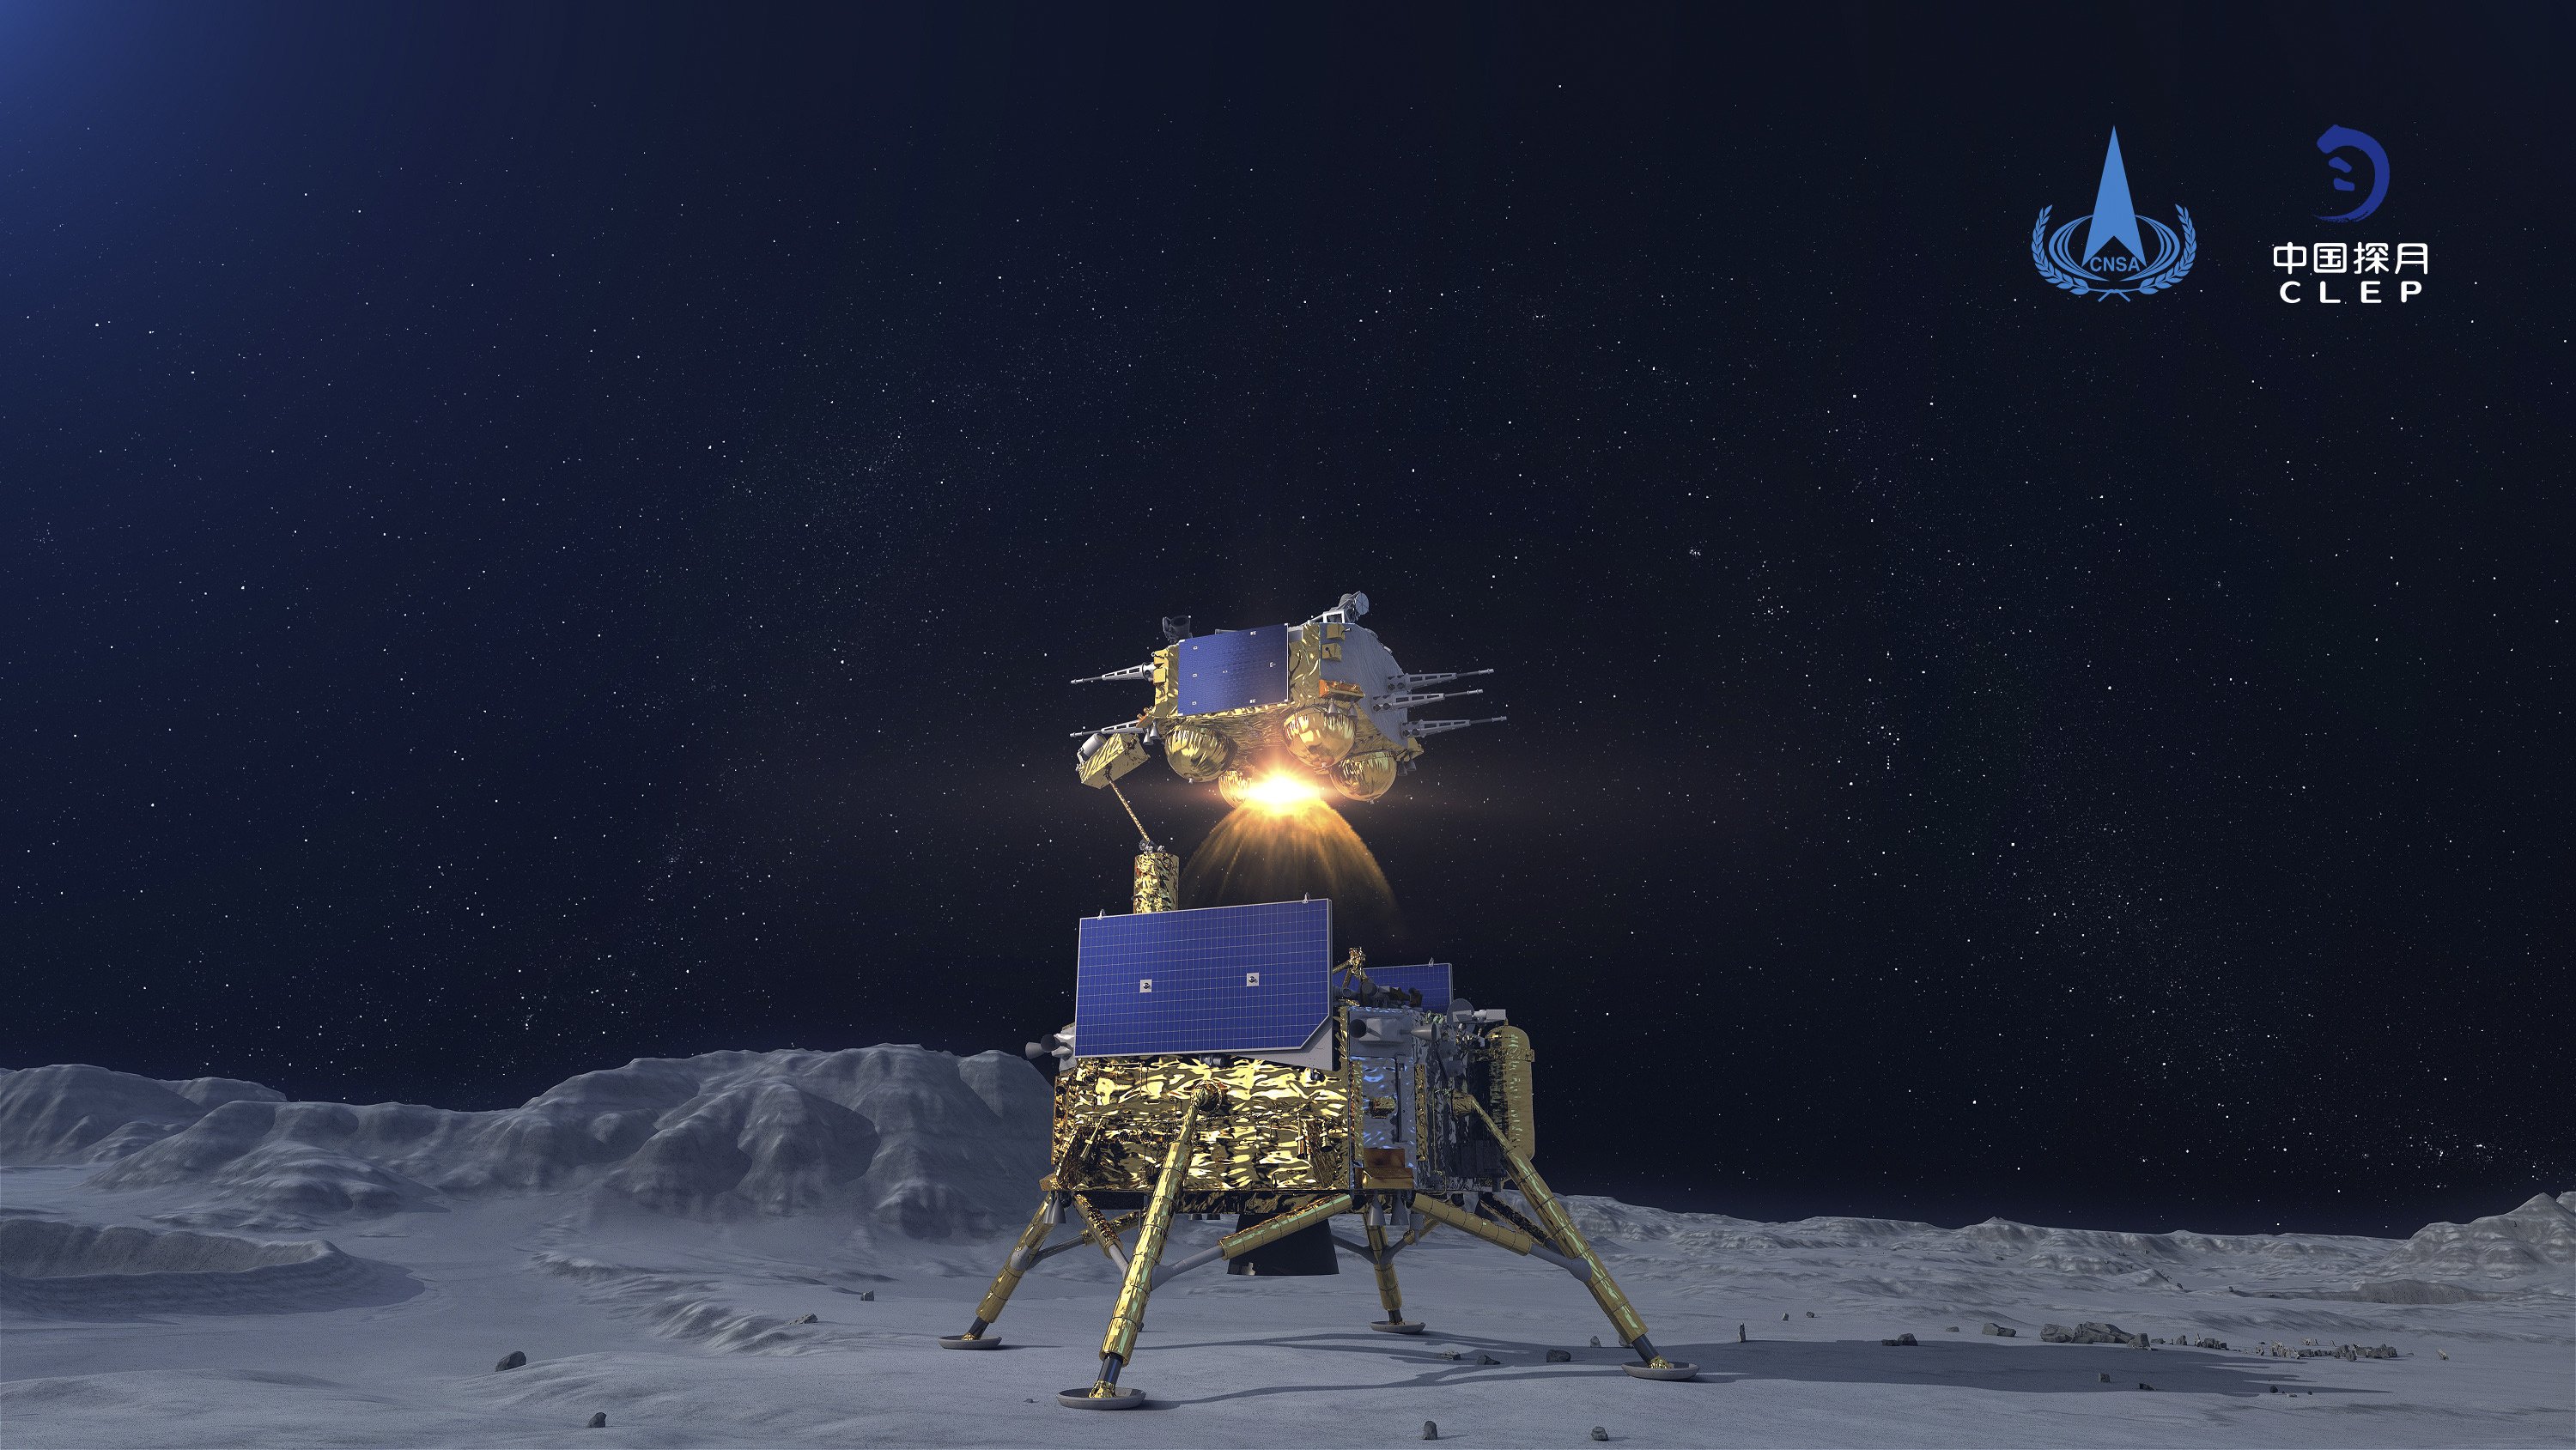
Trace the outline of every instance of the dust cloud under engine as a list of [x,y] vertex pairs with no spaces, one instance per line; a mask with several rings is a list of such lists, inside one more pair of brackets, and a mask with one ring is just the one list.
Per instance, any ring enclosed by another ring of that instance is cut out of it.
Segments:
[[[1637,1360],[1622,1367],[1640,1380],[1689,1380],[1697,1369],[1660,1355],[1631,1303],[1537,1170],[1531,1039],[1498,1008],[1478,1008],[1455,991],[1450,963],[1370,967],[1357,947],[1335,961],[1331,901],[1314,899],[1180,910],[1177,857],[1147,836],[1136,851],[1133,914],[1079,920],[1074,1021],[1026,1050],[1054,1079],[1051,1159],[1036,1208],[964,1331],[938,1342],[959,1351],[999,1347],[994,1327],[1025,1272],[1050,1256],[1095,1247],[1121,1275],[1092,1382],[1056,1396],[1068,1408],[1130,1409],[1148,1398],[1120,1378],[1134,1358],[1152,1292],[1179,1275],[1222,1261],[1233,1274],[1332,1275],[1342,1251],[1369,1265],[1384,1315],[1372,1329],[1419,1335],[1425,1324],[1406,1317],[1395,1265],[1402,1252],[1441,1227],[1561,1267],[1585,1287]],[[1421,736],[1481,721],[1411,719],[1412,708],[1447,697],[1418,690],[1459,675],[1406,675],[1360,618],[1368,600],[1355,593],[1307,623],[1192,636],[1186,621],[1164,621],[1168,644],[1146,664],[1096,678],[1152,680],[1156,700],[1134,720],[1088,734],[1076,755],[1080,782],[1110,789],[1158,746],[1185,779],[1214,782],[1238,810],[1298,809],[1330,790],[1373,801],[1422,753]],[[1233,1215],[1236,1230],[1198,1253],[1165,1259],[1173,1217]],[[1356,1218],[1357,1238],[1335,1230]]]

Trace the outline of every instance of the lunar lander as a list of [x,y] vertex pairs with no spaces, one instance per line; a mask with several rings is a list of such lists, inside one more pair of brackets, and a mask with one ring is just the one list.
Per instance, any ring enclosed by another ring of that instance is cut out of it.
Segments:
[[[1370,967],[1357,949],[1335,962],[1329,900],[1178,910],[1179,859],[1148,840],[1136,853],[1133,913],[1079,921],[1075,1021],[1027,1050],[1055,1079],[1051,1166],[1037,1207],[963,1333],[939,1341],[959,1351],[998,1347],[993,1328],[1026,1271],[1050,1256],[1094,1245],[1122,1274],[1094,1380],[1057,1396],[1068,1407],[1114,1410],[1144,1403],[1143,1392],[1122,1384],[1154,1289],[1211,1262],[1256,1274],[1334,1273],[1337,1250],[1371,1266],[1384,1315],[1374,1330],[1418,1335],[1424,1324],[1406,1317],[1394,1264],[1402,1252],[1441,1227],[1560,1267],[1585,1286],[1637,1360],[1622,1367],[1638,1379],[1688,1380],[1696,1368],[1669,1360],[1537,1169],[1530,1038],[1499,1009],[1479,1008],[1454,993],[1448,963]],[[1236,1229],[1211,1247],[1166,1259],[1173,1217],[1236,1215]],[[1358,1240],[1333,1231],[1344,1218],[1357,1218]]]

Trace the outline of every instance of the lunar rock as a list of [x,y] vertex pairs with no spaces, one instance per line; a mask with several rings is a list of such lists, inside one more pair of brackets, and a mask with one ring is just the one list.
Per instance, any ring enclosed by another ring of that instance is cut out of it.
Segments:
[[2043,1325],[2040,1337],[2044,1342],[2079,1344],[2122,1344],[2141,1349],[2148,1348],[2148,1337],[2142,1333],[2132,1334],[2111,1323],[2081,1322],[2073,1330],[2054,1323]]
[[504,1372],[518,1369],[528,1365],[528,1357],[524,1351],[513,1350],[495,1364],[494,1372]]
[[1427,1441],[1435,1440],[1439,1437],[1435,1421],[1427,1420],[1423,1422],[1420,1434],[1420,1439]]
[[1546,1352],[1545,1359],[1547,1363],[1570,1363],[1573,1357],[1568,1351],[1557,1349],[1551,1349]]
[[594,1412],[590,1419],[586,1423],[586,1428],[606,1428],[608,1423],[606,1412]]
[[2017,1330],[2013,1328],[1999,1325],[1988,1321],[1982,1325],[1980,1333],[1987,1336],[2006,1337],[2017,1337]]

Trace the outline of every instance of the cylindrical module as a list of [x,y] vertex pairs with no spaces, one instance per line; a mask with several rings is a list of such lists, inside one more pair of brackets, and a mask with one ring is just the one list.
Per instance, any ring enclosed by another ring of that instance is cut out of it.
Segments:
[[1524,1158],[1534,1160],[1536,1139],[1532,1066],[1534,1053],[1527,1034],[1518,1027],[1506,1026],[1496,1030],[1493,1040],[1496,1087],[1503,1107],[1507,1141],[1512,1150]]
[[1138,914],[1177,910],[1180,863],[1177,855],[1151,842],[1140,844],[1135,860],[1133,910]]

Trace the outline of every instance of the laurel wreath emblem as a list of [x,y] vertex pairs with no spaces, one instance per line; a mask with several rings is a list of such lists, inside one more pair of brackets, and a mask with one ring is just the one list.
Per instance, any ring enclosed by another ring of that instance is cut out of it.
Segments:
[[2196,230],[2186,208],[2177,205],[2176,210],[2182,233],[2183,246],[2178,259],[2171,267],[2141,283],[2139,291],[2150,294],[2169,288],[2189,273],[2197,256]]
[[2044,243],[2045,231],[2053,207],[2044,207],[2038,216],[2031,236],[2031,252],[2032,260],[2042,276],[2059,288],[2082,296],[2092,290],[2088,279],[2061,271],[2048,261]]
[[[2129,298],[2139,295],[2151,295],[2169,288],[2189,274],[2197,257],[2196,228],[2186,207],[2175,207],[2180,227],[2179,246],[2170,260],[2139,279],[2133,287],[2099,286],[2091,279],[2058,266],[2050,260],[2047,226],[2054,207],[2043,207],[2034,226],[2031,241],[2031,255],[2036,270],[2055,287],[2080,295],[2092,294],[2098,299],[2116,295]],[[2146,222],[2171,243],[2172,234],[2148,217]]]

